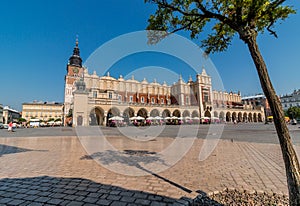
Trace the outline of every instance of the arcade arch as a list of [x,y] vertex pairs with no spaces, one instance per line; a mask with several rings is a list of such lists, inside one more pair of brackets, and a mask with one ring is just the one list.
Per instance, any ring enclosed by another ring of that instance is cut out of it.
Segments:
[[150,116],[153,117],[159,116],[159,111],[157,109],[153,109],[152,111],[151,109]]
[[173,116],[180,117],[181,116],[180,111],[176,109],[176,110],[173,111]]
[[100,107],[96,107],[94,108],[90,111],[89,120],[89,125],[103,125],[105,115],[104,117],[104,110]]
[[137,115],[137,116],[141,116],[142,117],[147,118],[148,114],[148,111],[144,108],[142,108],[138,110]]
[[198,111],[194,110],[192,113],[192,118],[195,117],[199,117],[199,115]]
[[182,115],[184,117],[190,117],[190,112],[187,110],[185,110]]
[[165,118],[166,117],[170,117],[171,116],[171,112],[167,109],[165,109],[162,113],[162,117]]

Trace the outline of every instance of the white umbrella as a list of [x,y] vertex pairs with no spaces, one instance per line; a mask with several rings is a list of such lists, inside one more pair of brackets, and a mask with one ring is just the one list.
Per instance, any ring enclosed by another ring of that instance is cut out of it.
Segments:
[[202,117],[201,119],[207,120],[211,119],[208,117]]
[[166,117],[163,119],[167,120],[171,119],[171,117]]
[[219,118],[217,117],[213,117],[210,119],[219,120]]
[[159,120],[164,119],[162,117],[158,116],[155,117],[156,120]]
[[179,118],[175,116],[174,116],[170,118],[174,120],[177,119]]
[[135,116],[133,117],[128,118],[131,120],[135,120],[137,118]]
[[183,117],[186,119],[191,119],[191,117],[185,116],[187,117]]
[[192,119],[197,120],[201,119],[198,117],[193,117]]
[[131,117],[130,120],[144,120],[146,118],[139,116],[135,116],[137,117]]
[[152,120],[156,118],[150,116],[150,117],[147,118],[147,120]]
[[124,118],[119,116],[114,116],[108,119],[111,120],[115,120],[120,121],[124,120]]
[[146,118],[139,116],[137,116],[136,119],[139,120],[144,120]]

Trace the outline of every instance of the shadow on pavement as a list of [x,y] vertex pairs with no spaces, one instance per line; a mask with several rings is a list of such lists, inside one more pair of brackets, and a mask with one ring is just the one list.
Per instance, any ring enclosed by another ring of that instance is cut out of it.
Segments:
[[152,156],[156,154],[156,152],[152,152],[145,150],[125,150],[122,152],[118,151],[114,151],[108,150],[109,151],[102,152],[98,152],[90,155],[86,155],[80,158],[81,160],[86,159],[93,159],[98,160],[103,164],[108,165],[116,162],[120,163],[137,168],[166,182],[186,192],[190,193],[193,191],[175,182],[161,176],[141,166],[141,163],[146,164],[148,164],[154,162],[158,162],[162,164],[167,166],[167,164],[161,159],[157,156]]
[[11,154],[25,152],[35,151],[39,151],[43,152],[46,150],[34,150],[23,148],[12,146],[1,144],[0,145],[0,157],[7,154]]
[[176,199],[149,193],[145,192],[127,189],[115,186],[98,183],[87,179],[77,178],[49,177],[51,176],[39,176],[41,177],[23,178],[11,178],[0,179],[0,205],[77,205],[152,205],[194,205],[193,200],[184,197],[180,199]]

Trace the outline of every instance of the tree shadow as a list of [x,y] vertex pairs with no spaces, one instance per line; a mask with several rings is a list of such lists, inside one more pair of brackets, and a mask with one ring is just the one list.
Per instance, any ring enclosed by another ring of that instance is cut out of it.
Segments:
[[4,155],[18,153],[24,152],[37,151],[45,152],[47,150],[35,150],[29,149],[18,147],[12,146],[1,144],[0,145],[0,157]]
[[147,173],[148,174],[156,177],[188,193],[192,192],[193,191],[173,181],[161,176],[158,174],[147,169],[140,164],[149,164],[155,162],[161,163],[162,165],[166,166],[170,166],[163,160],[158,156],[156,152],[152,152],[145,150],[130,150],[116,151],[106,150],[108,151],[94,153],[91,155],[86,155],[80,158],[81,160],[86,159],[94,159],[100,161],[102,164],[107,165],[114,163],[120,163],[129,166],[137,168]]

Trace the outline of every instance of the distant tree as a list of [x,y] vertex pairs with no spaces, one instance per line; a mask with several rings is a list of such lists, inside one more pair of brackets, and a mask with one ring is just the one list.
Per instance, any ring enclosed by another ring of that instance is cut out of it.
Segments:
[[257,42],[257,38],[258,34],[267,31],[272,35],[277,37],[276,33],[273,29],[276,22],[280,20],[284,20],[291,14],[296,12],[291,6],[283,5],[286,0],[212,0],[208,1],[200,0],[145,0],[145,2],[153,3],[157,5],[157,9],[154,15],[150,15],[148,28],[146,29],[164,31],[159,33],[154,37],[150,35],[149,40],[151,44],[169,34],[183,30],[189,32],[192,39],[200,39],[202,32],[211,29],[211,33],[201,41],[201,46],[204,47],[207,55],[211,53],[225,51],[228,47],[236,33],[247,46],[256,68],[263,91],[269,103],[272,113],[284,160],[288,184],[290,205],[300,205],[300,169],[298,159],[292,144],[289,132],[285,120],[281,104],[277,96],[270,80],[266,65],[259,49]]
[[49,122],[54,121],[54,118],[49,118],[47,121]]
[[300,107],[290,107],[286,112],[289,117],[289,118],[293,119],[294,118],[300,118]]
[[23,122],[27,122],[27,120],[21,117],[21,118],[18,119],[18,122],[22,123]]
[[58,118],[54,120],[55,122],[62,121],[62,119],[60,118]]

